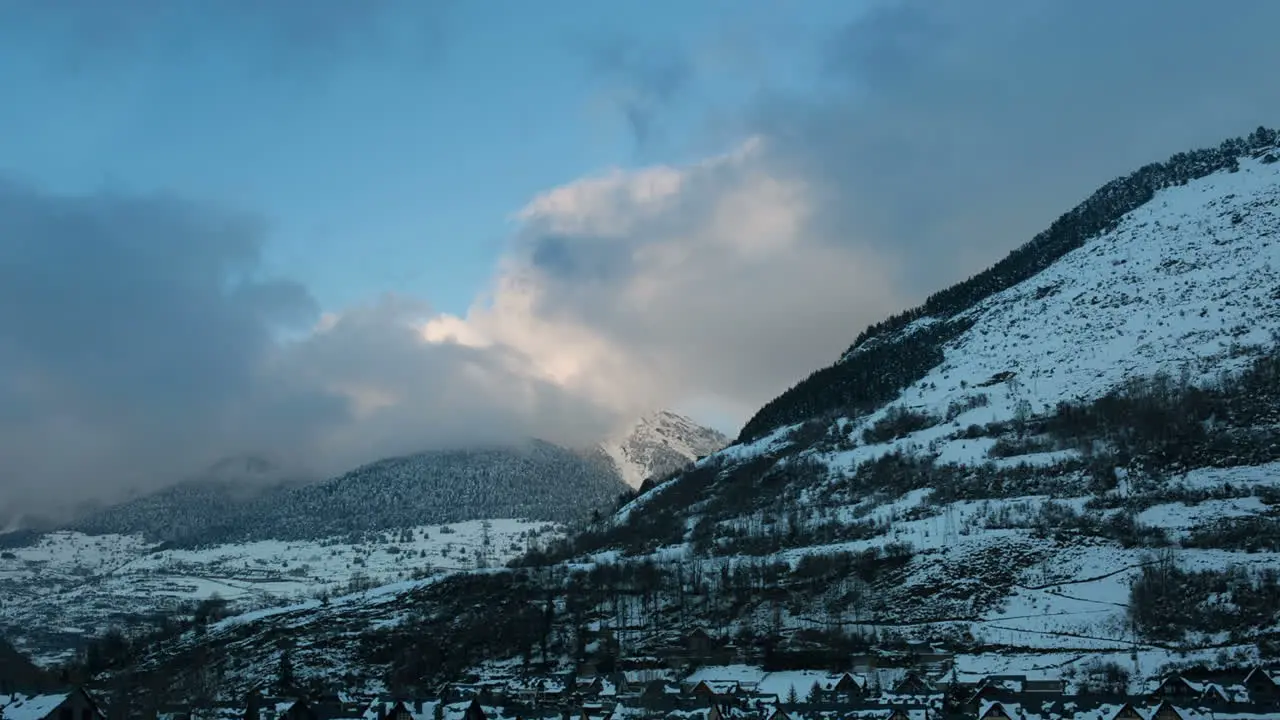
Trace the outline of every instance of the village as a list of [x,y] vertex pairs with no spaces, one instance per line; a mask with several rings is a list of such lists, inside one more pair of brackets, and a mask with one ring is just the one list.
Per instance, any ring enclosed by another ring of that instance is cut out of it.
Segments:
[[[907,671],[893,687],[874,690],[863,675],[852,673],[823,674],[806,671],[761,672],[759,680],[642,680],[642,674],[625,671],[568,682],[555,677],[514,679],[448,684],[430,698],[332,696],[281,698],[252,693],[241,702],[169,706],[146,720],[623,720],[950,720],[1260,720],[1280,717],[1280,683],[1275,673],[1256,667],[1243,672],[1222,672],[1204,680],[1171,674],[1146,694],[1066,694],[1061,680],[1015,676],[991,676],[976,682],[950,682]],[[86,688],[77,688],[57,693],[0,695],[0,720],[106,720],[114,716],[100,698]],[[817,677],[807,689],[800,692],[793,680]]]
[[278,683],[264,681],[242,697],[195,700],[140,711],[138,707],[115,708],[93,687],[62,688],[60,692],[21,692],[14,680],[0,676],[0,720],[347,720],[762,720],[1257,720],[1280,717],[1280,671],[1262,666],[1188,669],[1142,683],[1087,681],[1076,677],[1018,674],[960,677],[951,654],[924,646],[915,648],[908,662],[880,661],[871,656],[850,657],[849,670],[767,669],[747,665],[713,664],[722,648],[709,633],[696,629],[684,636],[684,652],[677,656],[620,659],[606,669],[587,662],[570,672],[492,671],[447,683],[422,696],[406,693],[363,696],[353,693],[280,693]]

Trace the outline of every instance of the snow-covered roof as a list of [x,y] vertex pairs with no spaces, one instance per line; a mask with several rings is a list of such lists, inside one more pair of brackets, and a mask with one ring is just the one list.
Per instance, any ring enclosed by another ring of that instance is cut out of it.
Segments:
[[0,696],[0,716],[7,720],[41,720],[49,715],[69,698],[69,693],[29,696],[21,695]]
[[[404,701],[403,705],[414,720],[431,720],[434,716],[435,706],[439,703],[433,699],[419,702],[411,701]],[[401,702],[388,700],[379,700],[371,703],[360,716],[364,720],[382,720]]]
[[1219,695],[1228,702],[1247,702],[1249,699],[1249,693],[1246,686],[1241,684],[1223,684],[1210,682],[1204,684],[1204,694],[1209,695],[1215,693]]
[[1277,676],[1260,667],[1254,667],[1245,677],[1243,681],[1246,685],[1251,683],[1255,676],[1260,676],[1270,681],[1274,684],[1280,684],[1277,680]]
[[[1165,703],[1132,704],[1120,701],[1090,703],[1086,701],[1073,700],[1065,702],[1057,701],[1027,702],[987,701],[980,704],[977,717],[981,718],[998,705],[1008,717],[1018,720],[1115,720],[1126,707],[1131,707],[1138,717],[1144,720],[1153,720]],[[1197,708],[1168,703],[1183,720],[1223,720],[1230,717],[1234,720],[1259,720],[1268,714],[1232,713],[1213,713]]]
[[799,696],[804,697],[815,684],[825,691],[832,691],[847,674],[860,687],[866,687],[866,678],[853,673],[830,673],[825,671],[805,670],[766,672],[756,666],[740,665],[704,667],[689,675],[684,682],[691,688],[704,681],[716,693],[730,693],[733,688],[765,695],[787,696],[793,687]]
[[718,695],[723,695],[735,692],[739,686],[739,682],[735,680],[700,680],[697,684],[707,687],[712,692]]

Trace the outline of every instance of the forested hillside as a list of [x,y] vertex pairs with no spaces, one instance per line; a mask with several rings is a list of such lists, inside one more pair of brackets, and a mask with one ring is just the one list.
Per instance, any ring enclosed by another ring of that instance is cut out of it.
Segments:
[[[583,519],[616,508],[620,498],[648,479],[683,469],[697,458],[726,446],[728,438],[676,413],[662,411],[643,418],[618,438],[578,451],[535,440],[498,447],[432,451],[376,461],[324,482],[304,479],[261,458],[229,458],[194,478],[158,492],[95,512],[66,528],[88,534],[140,534],[150,541],[194,545],[264,539],[311,539],[489,518],[517,518],[547,521]],[[36,532],[9,536],[9,545],[23,545],[39,536]]]
[[537,440],[519,446],[472,450],[436,451],[378,461],[328,481],[299,488],[270,502],[257,504],[239,519],[231,537],[310,538],[460,521],[489,517],[558,521],[581,518],[597,509],[609,507],[628,489],[606,456],[600,451],[578,452]]

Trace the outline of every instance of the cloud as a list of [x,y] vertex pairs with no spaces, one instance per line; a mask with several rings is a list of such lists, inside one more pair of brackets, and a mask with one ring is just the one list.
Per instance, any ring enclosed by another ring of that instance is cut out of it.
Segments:
[[1280,95],[1265,90],[1280,51],[1269,36],[1280,16],[1280,6],[1260,0],[1241,0],[1226,7],[1189,0],[1137,0],[1118,4],[1101,0],[1001,0],[972,4],[901,0],[877,5],[838,33],[826,49],[826,92],[819,98],[780,97],[763,101],[756,111],[755,130],[771,139],[769,164],[776,172],[804,177],[815,194],[816,222],[827,236],[892,252],[909,265],[897,286],[916,298],[978,270],[1027,239],[1106,181],[1170,154],[1245,133],[1280,116]]
[[491,293],[472,308],[465,318],[437,317],[425,325],[429,338],[452,338],[478,346],[494,342],[522,349],[546,378],[605,403],[623,416],[684,403],[722,409],[738,418],[844,346],[862,317],[876,317],[902,302],[884,281],[889,271],[882,257],[813,233],[809,190],[801,181],[773,177],[764,164],[765,143],[753,139],[731,154],[684,167],[658,166],[632,172],[615,171],[572,183],[536,197],[519,215],[524,225]]
[[463,447],[535,437],[572,446],[583,445],[602,439],[601,428],[617,420],[609,411],[587,397],[568,392],[550,379],[530,373],[530,362],[520,352],[499,342],[476,346],[455,342],[433,342],[423,334],[423,324],[434,314],[427,305],[408,299],[389,296],[372,305],[350,309],[326,323],[327,327],[288,347],[282,356],[279,372],[311,387],[342,395],[349,400],[351,413],[343,424],[323,429],[324,455],[339,466],[435,447]]
[[681,49],[673,47],[655,48],[625,37],[611,37],[606,39],[594,38],[582,44],[590,73],[601,85],[601,99],[619,113],[626,123],[638,148],[645,149],[655,137],[662,115],[675,104],[688,89],[695,75],[695,64]]
[[[880,3],[836,34],[824,51],[824,76],[805,92],[766,93],[742,113],[751,132],[724,140],[732,152],[696,163],[602,172],[541,193],[518,214],[519,229],[489,288],[463,317],[443,315],[412,299],[391,298],[321,316],[303,286],[262,276],[258,258],[267,233],[260,222],[166,198],[56,196],[11,183],[0,188],[0,455],[5,458],[0,504],[30,497],[52,498],[158,486],[227,453],[264,450],[335,468],[390,453],[533,434],[566,443],[598,436],[637,412],[676,405],[743,420],[762,403],[837,355],[863,327],[996,260],[1109,179],[1155,159],[1277,121],[1280,95],[1268,91],[1280,52],[1270,36],[1280,20],[1280,6],[1263,0],[1236,0],[1229,9],[1191,0],[1000,0],[966,5],[900,0]],[[623,55],[599,61],[633,91],[637,139],[652,136],[653,112],[688,99],[679,64]],[[302,47],[350,48],[361,42],[336,3],[335,15],[303,31]]]
[[764,93],[745,113],[755,138],[730,155],[687,166],[606,172],[544,193],[520,213],[521,230],[489,293],[462,317],[437,318],[428,324],[428,335],[519,347],[546,376],[624,411],[676,403],[713,410],[740,420],[805,374],[834,360],[863,327],[985,267],[1032,236],[1103,183],[1153,160],[1245,132],[1280,115],[1280,95],[1267,91],[1280,49],[1268,38],[1280,17],[1277,4],[1243,0],[1229,10],[1190,0],[1111,3],[1098,0],[1007,0],[965,5],[905,0],[871,5],[822,47],[824,74],[809,92]]
[[0,185],[0,408],[0,439],[6,480],[0,489],[14,499],[28,493],[62,491],[61,479],[88,490],[97,477],[143,486],[155,481],[147,475],[187,470],[192,459],[246,441],[259,415],[240,412],[249,401],[285,428],[300,416],[335,412],[322,398],[292,397],[285,388],[262,387],[258,364],[273,348],[272,333],[314,313],[312,299],[297,284],[253,278],[263,228],[252,219],[213,212],[169,198],[55,197],[10,182]]
[[0,457],[4,457],[0,507],[57,510],[59,503],[116,499],[126,490],[144,491],[169,484],[225,456],[253,451],[313,470],[333,472],[388,454],[537,436],[570,444],[593,438],[613,417],[594,403],[529,374],[519,353],[496,343],[483,349],[427,342],[419,328],[431,309],[396,297],[322,318],[304,286],[261,276],[259,260],[267,229],[258,220],[172,198],[103,194],[87,197],[58,196],[8,181],[0,184]]
[[448,36],[444,29],[455,4],[450,0],[435,0],[425,3],[412,0],[283,0],[266,4],[252,0],[221,0],[213,4],[196,0],[117,0],[108,4],[89,0],[17,0],[0,5],[0,28],[18,28],[25,36],[41,38],[31,50],[64,72],[96,72],[115,65],[147,62],[238,64],[242,70],[279,76],[322,73],[353,57],[397,56],[415,61],[436,60]]

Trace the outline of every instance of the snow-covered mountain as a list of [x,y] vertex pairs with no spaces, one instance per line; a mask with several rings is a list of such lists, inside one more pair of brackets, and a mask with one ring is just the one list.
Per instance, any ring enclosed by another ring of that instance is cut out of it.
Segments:
[[172,486],[87,514],[63,529],[94,535],[141,535],[150,540],[184,543],[200,543],[215,540],[227,534],[237,518],[258,505],[270,505],[290,491],[313,481],[309,473],[289,468],[260,456],[236,456],[223,459],[201,472]]
[[660,411],[640,419],[625,433],[601,444],[601,448],[613,460],[625,484],[638,489],[647,479],[660,478],[680,469],[700,458],[724,448],[731,440],[718,431],[700,425],[690,418],[668,411]]
[[142,535],[148,539],[193,545],[267,539],[316,539],[349,532],[382,531],[427,524],[516,517],[544,521],[564,521],[614,507],[619,496],[651,477],[667,475],[728,444],[728,438],[678,414],[659,412],[639,420],[628,432],[597,447],[573,450],[534,440],[500,447],[432,451],[379,460],[320,483],[259,456],[232,457],[177,485],[87,515],[64,529],[90,534]]
[[233,688],[270,671],[280,658],[274,638],[289,634],[298,672],[378,689],[426,687],[486,662],[523,657],[556,664],[662,654],[694,626],[731,641],[734,662],[842,664],[854,653],[891,653],[919,640],[953,653],[961,679],[992,673],[1120,673],[1138,682],[1177,664],[1227,665],[1280,655],[1280,166],[1276,132],[1261,130],[1213,149],[1183,153],[1108,184],[997,265],[864,332],[844,355],[762,407],[733,444],[635,498],[605,523],[525,555],[512,570],[454,574],[225,620],[215,626],[158,636],[133,668],[154,682],[196,665],[216,666]]
[[0,562],[0,636],[7,632],[43,661],[63,659],[85,639],[115,625],[130,626],[140,618],[188,612],[215,592],[233,610],[251,610],[365,585],[404,580],[409,575],[498,565],[564,534],[557,522],[588,517],[593,510],[610,511],[631,487],[622,480],[667,474],[728,443],[727,439],[677,414],[659,413],[638,422],[633,430],[614,444],[576,451],[537,441],[507,447],[422,453],[375,462],[320,483],[268,459],[252,456],[228,458],[175,486],[95,512],[59,532],[25,532],[6,535]]

